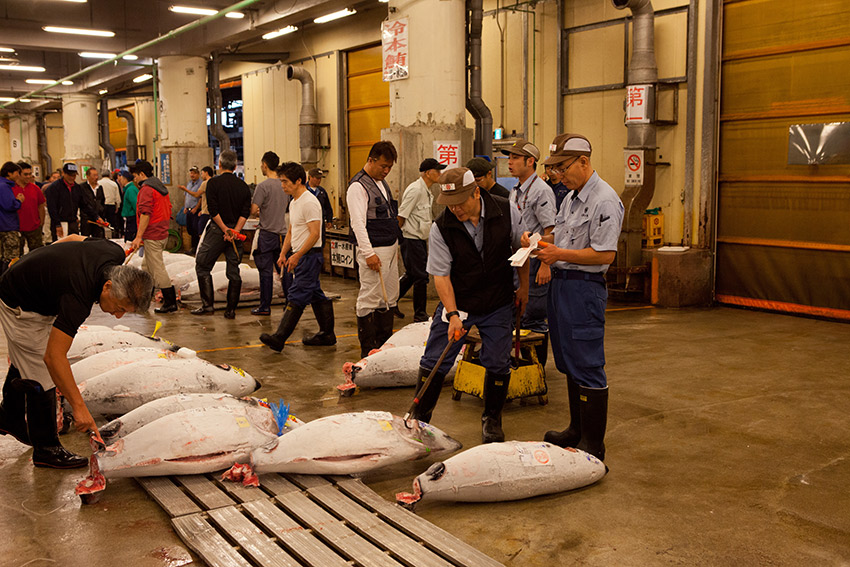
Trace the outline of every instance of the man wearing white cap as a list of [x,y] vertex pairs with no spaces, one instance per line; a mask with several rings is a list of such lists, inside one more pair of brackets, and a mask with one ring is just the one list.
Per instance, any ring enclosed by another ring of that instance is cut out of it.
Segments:
[[[435,312],[425,350],[420,362],[420,390],[450,340],[475,324],[481,337],[480,361],[486,370],[483,391],[482,439],[484,443],[505,441],[500,420],[510,378],[511,324],[514,299],[514,271],[509,260],[513,250],[519,248],[522,232],[519,212],[504,198],[491,195],[477,186],[472,172],[467,168],[453,168],[443,172],[439,178],[440,192],[436,200],[447,207],[431,226],[427,271],[433,276],[440,301]],[[463,336],[449,348],[427,391],[418,392],[419,403],[414,414],[417,419],[428,422],[439,396],[443,382],[465,340]],[[518,270],[520,287],[516,293],[523,311],[528,299],[528,263]]]
[[[520,181],[510,192],[510,202],[521,214],[524,230],[543,235],[551,234],[557,212],[554,193],[547,183],[537,176],[536,169],[540,155],[539,148],[525,140],[521,139],[502,151],[508,158],[509,171]],[[546,304],[551,276],[549,267],[532,257],[529,268],[529,303],[521,321],[521,326],[544,335],[548,335],[547,308]],[[537,348],[537,357],[545,368],[548,356],[548,338],[544,338],[541,346]]]
[[[604,350],[604,326],[607,291],[604,275],[615,256],[625,209],[618,195],[593,169],[590,162],[591,146],[586,137],[575,134],[557,135],[550,148],[550,156],[543,164],[555,166],[562,182],[572,193],[562,204],[557,216],[554,231],[542,240],[555,244],[536,250],[537,259],[552,267],[552,283],[548,304],[549,321],[553,351],[557,369],[567,375],[570,415],[570,426],[562,431],[548,431],[543,440],[564,447],[577,447],[603,460],[605,454],[604,437],[607,421],[608,392]],[[528,245],[528,232],[522,236],[524,245]]]

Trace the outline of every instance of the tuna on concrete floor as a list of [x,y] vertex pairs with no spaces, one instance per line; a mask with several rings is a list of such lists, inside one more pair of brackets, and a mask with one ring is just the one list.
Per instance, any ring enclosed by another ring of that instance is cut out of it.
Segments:
[[[606,348],[610,393],[605,479],[585,489],[513,502],[469,504],[422,501],[415,512],[510,566],[651,566],[655,565],[750,566],[847,565],[850,561],[850,441],[847,431],[850,408],[850,325],[728,308],[671,310],[611,305],[607,316]],[[0,437],[1,473],[0,565],[31,565],[160,567],[185,564],[193,557],[172,530],[168,517],[132,479],[115,479],[99,503],[83,508],[73,489],[86,470],[57,471],[32,467],[29,449],[9,437]],[[270,317],[251,317],[250,306],[238,309],[236,320],[225,320],[220,311],[211,317],[193,317],[185,310],[158,318],[165,323],[157,335],[197,351],[202,358],[243,368],[264,385],[253,396],[285,399],[299,419],[309,420],[342,412],[377,410],[403,414],[411,404],[412,388],[364,391],[342,399],[335,388],[344,362],[359,359],[354,316],[355,282],[324,277],[322,288],[343,298],[335,303],[337,346],[304,348],[299,339],[318,330],[309,309],[281,355],[259,347],[259,334],[275,329],[283,310],[275,306]],[[507,439],[540,440],[546,430],[568,425],[566,385],[551,358],[547,366],[549,405],[509,403],[503,416]],[[468,395],[452,402],[448,387],[436,408],[432,423],[469,448],[480,443],[482,401]],[[363,481],[390,501],[428,467],[428,460],[397,464],[368,474]],[[139,332],[152,333],[155,317],[129,315],[120,322]],[[88,450],[88,439],[75,431],[62,437],[64,445],[84,455]],[[88,322],[112,326],[115,320],[98,313]],[[411,313],[410,299],[402,300],[401,311]]]

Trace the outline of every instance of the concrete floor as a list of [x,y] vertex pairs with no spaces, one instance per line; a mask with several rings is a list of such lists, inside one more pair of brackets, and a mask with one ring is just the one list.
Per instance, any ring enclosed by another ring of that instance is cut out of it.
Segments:
[[[660,565],[850,565],[850,368],[850,325],[726,308],[670,310],[610,307],[607,332],[608,371],[611,391],[606,463],[612,471],[601,483],[581,491],[510,503],[490,504],[420,503],[417,513],[509,565],[546,566],[571,564],[633,566]],[[166,515],[131,478],[112,481],[99,504],[82,508],[72,489],[85,472],[35,469],[28,448],[5,436],[0,439],[0,507],[0,562],[3,566],[170,567],[197,563],[172,530]],[[276,325],[282,309],[275,307],[272,319],[252,317],[247,308],[238,310],[237,320],[192,317],[186,310],[164,317],[160,336],[198,350],[209,360],[243,367],[265,384],[257,395],[287,400],[298,417],[308,420],[338,412],[373,409],[403,414],[411,402],[412,389],[368,391],[340,400],[333,386],[342,382],[341,366],[359,353],[353,314],[355,282],[325,278],[325,290],[342,295],[336,303],[338,346],[325,348],[287,347],[281,355],[259,347],[258,335]],[[567,417],[566,384],[551,362],[547,368],[550,393],[548,406],[509,404],[504,415],[508,438],[537,441],[548,428],[564,426]],[[480,442],[480,401],[466,395],[456,403],[445,390],[432,422],[469,447]],[[391,467],[363,477],[367,484],[387,499],[411,486],[412,479],[430,465],[428,460]],[[151,332],[155,319],[151,316],[128,316],[122,322],[137,330]],[[84,454],[88,445],[80,433],[64,436],[65,445]],[[317,328],[311,314],[304,317],[293,339]],[[110,325],[115,321],[97,311],[89,322]],[[411,314],[409,299],[401,307]]]

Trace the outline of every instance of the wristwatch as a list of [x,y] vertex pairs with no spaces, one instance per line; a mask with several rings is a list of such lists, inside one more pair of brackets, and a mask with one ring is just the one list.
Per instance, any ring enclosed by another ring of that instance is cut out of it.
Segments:
[[453,316],[459,316],[459,312],[456,310],[445,313],[447,321],[450,321]]

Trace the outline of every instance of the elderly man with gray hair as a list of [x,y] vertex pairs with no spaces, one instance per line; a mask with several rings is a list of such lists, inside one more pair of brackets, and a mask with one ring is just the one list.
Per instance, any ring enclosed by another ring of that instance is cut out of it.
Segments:
[[145,272],[122,264],[126,255],[119,245],[103,239],[87,239],[78,235],[70,235],[49,246],[34,250],[9,268],[0,279],[0,322],[7,341],[10,364],[0,404],[0,434],[10,434],[20,441],[33,447],[32,462],[37,467],[74,468],[87,466],[88,459],[69,452],[60,444],[57,432],[56,405],[57,387],[72,406],[77,430],[82,432],[98,430],[76,384],[67,355],[77,330],[89,315],[94,303],[99,303],[101,310],[118,318],[129,312],[146,312],[149,308],[153,285],[151,276]]

